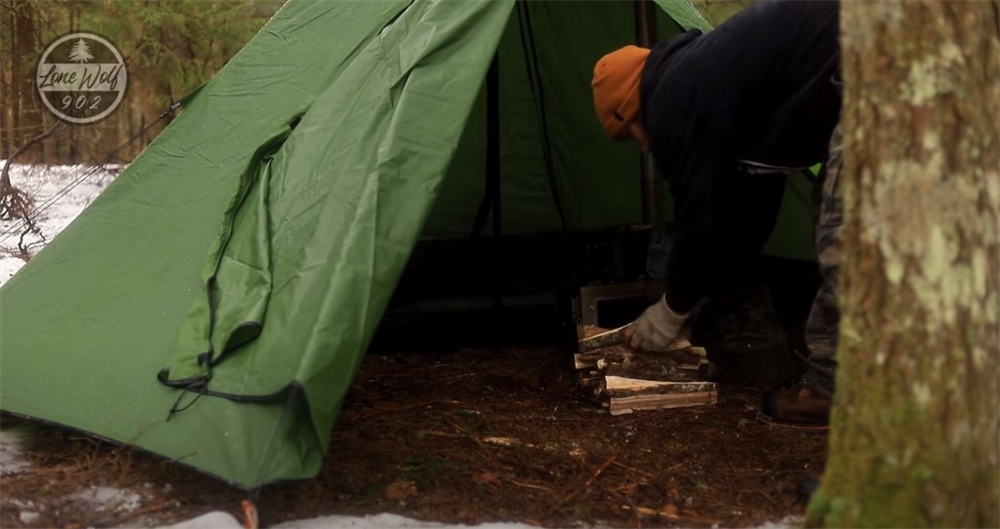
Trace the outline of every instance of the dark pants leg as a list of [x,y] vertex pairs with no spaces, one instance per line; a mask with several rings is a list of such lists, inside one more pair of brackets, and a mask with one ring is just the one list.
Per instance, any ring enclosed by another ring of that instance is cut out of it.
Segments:
[[806,342],[809,349],[809,363],[806,374],[806,385],[813,391],[825,397],[832,397],[835,390],[836,355],[840,317],[837,289],[839,272],[842,257],[840,236],[843,219],[841,194],[839,179],[842,166],[842,149],[841,128],[838,124],[832,135],[828,160],[816,184],[814,198],[818,203],[815,225],[815,242],[822,281],[812,306],[806,326]]

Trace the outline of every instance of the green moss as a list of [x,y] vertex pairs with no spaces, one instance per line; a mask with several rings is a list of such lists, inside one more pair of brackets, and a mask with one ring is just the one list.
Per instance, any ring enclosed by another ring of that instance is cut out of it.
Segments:
[[911,469],[911,473],[912,479],[924,482],[929,481],[934,478],[935,473],[931,468],[926,465],[916,465]]
[[830,502],[825,493],[824,489],[820,488],[812,496],[806,510],[803,526],[809,528],[820,527],[824,527],[824,522],[830,510]]
[[857,510],[850,508],[854,505],[853,501],[845,497],[836,497],[831,500],[828,514],[828,518],[835,519],[843,519],[851,514],[851,510]]

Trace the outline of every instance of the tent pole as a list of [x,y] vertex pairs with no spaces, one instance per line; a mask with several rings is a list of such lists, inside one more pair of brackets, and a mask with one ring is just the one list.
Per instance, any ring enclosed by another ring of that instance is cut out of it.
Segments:
[[[651,236],[654,242],[659,242],[663,235],[662,210],[663,204],[662,183],[656,172],[654,161],[651,154],[645,153],[642,156],[642,181],[644,220],[645,224],[651,226]],[[650,48],[657,42],[656,10],[653,0],[635,0],[634,5],[635,10],[636,38],[639,46]]]
[[492,222],[492,235],[491,240],[493,276],[493,297],[494,309],[500,310],[502,304],[503,288],[503,263],[501,243],[501,196],[500,173],[500,156],[499,143],[500,139],[499,114],[498,58],[495,52],[487,74],[487,82],[486,95],[487,99],[486,176],[487,195],[491,198]]

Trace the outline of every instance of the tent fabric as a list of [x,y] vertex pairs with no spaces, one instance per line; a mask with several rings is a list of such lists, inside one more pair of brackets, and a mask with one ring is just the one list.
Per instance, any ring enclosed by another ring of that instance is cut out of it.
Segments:
[[703,31],[711,31],[712,25],[692,3],[688,0],[655,0],[661,9],[665,12],[678,24],[686,30],[699,29]]
[[[595,125],[590,81],[596,56],[633,41],[634,13],[630,4],[613,0],[586,2],[517,2],[498,47],[501,164],[502,226],[504,234],[517,234],[591,230],[642,222],[640,177],[640,159],[633,145],[609,142]],[[447,175],[423,235],[424,239],[448,239],[468,236],[484,189],[483,167],[485,146],[486,114],[485,96],[480,92],[451,170]],[[659,26],[663,36],[675,35],[679,30],[665,15]]]
[[[485,135],[484,77],[495,55],[499,70],[501,171],[504,233],[595,230],[642,221],[638,155],[633,146],[606,142],[592,116],[588,81],[594,59],[609,48],[630,42],[634,24],[632,6],[625,2],[516,2],[512,0],[289,0],[247,45],[187,103],[183,112],[81,215],[0,289],[0,409],[64,425],[165,456],[242,487],[310,478],[320,470],[341,403],[414,246],[421,240],[468,236],[483,190]],[[770,243],[800,256],[809,231],[808,193],[786,193],[785,225]],[[688,23],[671,17],[690,3],[659,0],[661,30],[677,32]]]

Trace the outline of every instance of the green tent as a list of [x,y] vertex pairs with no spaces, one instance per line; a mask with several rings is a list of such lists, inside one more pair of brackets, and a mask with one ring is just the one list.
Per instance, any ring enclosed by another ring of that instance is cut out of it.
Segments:
[[[75,428],[159,454],[246,488],[312,477],[319,471],[344,396],[417,241],[466,237],[476,222],[489,166],[500,168],[503,234],[576,233],[643,222],[639,156],[634,146],[606,141],[593,115],[589,84],[594,62],[605,52],[635,40],[635,6],[624,1],[404,0],[289,0],[244,49],[187,103],[182,113],[80,216],[0,289],[0,406],[5,411]],[[780,223],[767,248],[772,255],[809,259],[808,179],[790,185]],[[686,0],[657,0],[659,38],[707,24]],[[498,131],[487,131],[488,101],[499,104]],[[495,91],[485,90],[487,73],[495,72]]]

